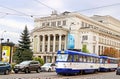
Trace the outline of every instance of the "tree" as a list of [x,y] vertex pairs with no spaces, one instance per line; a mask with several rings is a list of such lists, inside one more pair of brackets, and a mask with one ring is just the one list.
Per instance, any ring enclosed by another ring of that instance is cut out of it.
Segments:
[[89,52],[86,45],[83,45],[82,48],[82,52],[89,53]]
[[119,57],[119,51],[115,48],[110,47],[106,47],[103,52],[104,54],[104,55],[112,57]]
[[30,36],[26,25],[25,28],[23,32],[22,34],[21,32],[21,39],[20,37],[21,40],[19,42],[19,49],[22,50],[26,50],[26,49],[30,50],[30,42],[31,44],[30,40]]
[[43,59],[42,59],[39,57],[33,57],[33,60],[39,61],[42,66],[44,63]]
[[21,36],[20,41],[17,42],[19,42],[19,46],[13,56],[13,60],[14,59],[16,63],[19,63],[26,60],[32,60],[33,53],[31,49],[30,48],[30,42],[31,44],[30,40],[30,36],[28,30],[26,25],[25,28],[21,34],[20,38]]

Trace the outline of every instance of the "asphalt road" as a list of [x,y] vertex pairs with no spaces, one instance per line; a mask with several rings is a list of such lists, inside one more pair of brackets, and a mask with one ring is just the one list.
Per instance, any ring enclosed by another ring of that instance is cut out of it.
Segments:
[[80,75],[72,76],[66,76],[58,75],[54,72],[42,72],[40,73],[32,72],[28,74],[21,73],[15,74],[4,75],[0,74],[0,79],[120,79],[120,75],[116,75],[115,72],[104,72],[93,74]]

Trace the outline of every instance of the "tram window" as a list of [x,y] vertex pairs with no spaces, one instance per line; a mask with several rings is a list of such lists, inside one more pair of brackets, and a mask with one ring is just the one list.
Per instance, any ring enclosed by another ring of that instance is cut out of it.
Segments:
[[111,61],[112,60],[108,59],[108,63],[111,63]]
[[100,63],[100,59],[98,57],[97,60],[98,58],[98,63]]
[[89,61],[91,64],[92,60],[92,59],[93,58],[89,57]]
[[116,60],[112,60],[112,59],[108,61],[111,63],[117,63],[117,61]]
[[79,56],[79,61],[82,62],[82,56]]
[[107,60],[108,59],[105,59],[105,63],[108,63]]
[[68,57],[68,61],[72,61],[72,55],[69,55]]
[[[100,63],[100,62],[99,58],[95,58],[95,63]],[[102,60],[101,58],[101,62],[102,64]]]
[[97,62],[95,57],[93,57],[93,63],[96,63]]
[[102,59],[102,63],[108,63],[107,60],[108,59]]
[[83,62],[86,62],[87,58],[86,56],[83,56]]
[[97,59],[99,58],[94,58],[94,63],[98,63]]
[[94,58],[94,63],[98,63],[98,60],[97,62],[98,58]]
[[100,59],[100,63],[102,63],[102,59]]
[[78,55],[74,55],[74,61],[78,62],[79,60],[79,56]]
[[93,62],[93,58],[91,56],[90,58],[91,62],[90,60],[91,64]]
[[84,62],[84,56],[82,56],[82,62]]
[[89,57],[86,57],[87,61],[88,63],[89,61]]
[[90,62],[90,57],[87,57],[87,62]]

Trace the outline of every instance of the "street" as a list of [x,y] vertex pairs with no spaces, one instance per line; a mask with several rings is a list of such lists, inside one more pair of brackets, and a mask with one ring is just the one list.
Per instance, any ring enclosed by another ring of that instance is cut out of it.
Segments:
[[115,72],[102,72],[94,74],[79,75],[73,76],[67,76],[57,75],[56,72],[40,72],[42,73],[31,72],[30,74],[26,74],[22,73],[14,74],[4,75],[0,74],[0,79],[120,79],[120,75],[116,75]]

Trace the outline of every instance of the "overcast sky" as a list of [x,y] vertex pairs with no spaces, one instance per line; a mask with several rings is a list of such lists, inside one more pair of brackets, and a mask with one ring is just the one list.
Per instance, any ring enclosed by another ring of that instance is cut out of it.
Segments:
[[[0,0],[0,38],[2,37],[6,40],[7,38],[11,39],[9,40],[15,43],[18,43],[18,41],[20,38],[21,33],[26,25],[28,26],[29,31],[31,31],[34,27],[34,18],[39,17],[46,16],[50,15],[53,9],[57,10],[59,14],[65,11],[71,11],[69,12],[79,11],[79,13],[80,13],[87,16],[98,15],[109,15],[114,17],[120,20],[120,0],[4,0]],[[82,11],[80,10],[84,10],[86,9],[99,7],[103,6],[107,6],[108,5],[113,5],[115,6],[111,6],[97,9]],[[42,2],[44,4],[43,6],[40,2]],[[30,17],[31,14],[34,17]],[[39,2],[37,1],[41,1]],[[46,6],[44,5],[48,5]],[[115,4],[117,5],[114,5]],[[5,31],[7,32],[4,32]]]

